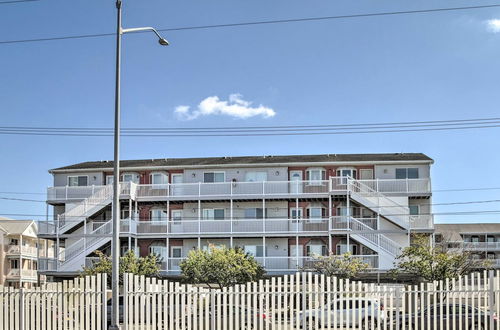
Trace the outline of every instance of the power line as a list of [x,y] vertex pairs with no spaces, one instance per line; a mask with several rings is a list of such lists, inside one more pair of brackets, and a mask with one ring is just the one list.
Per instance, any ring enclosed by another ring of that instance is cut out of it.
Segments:
[[[423,121],[391,122],[367,123],[343,124],[298,125],[262,126],[235,126],[213,127],[160,127],[156,128],[152,127],[122,128],[122,131],[188,131],[216,131],[223,130],[236,131],[256,130],[295,129],[299,130],[306,129],[336,129],[343,128],[358,129],[361,127],[387,128],[410,127],[444,126],[470,124],[481,124],[500,123],[500,117],[494,117],[492,118],[458,119],[445,120]],[[103,132],[113,132],[113,128],[99,127],[50,127],[28,126],[0,126],[1,130],[41,131],[45,130],[52,131],[80,131],[87,132],[92,131]]]
[[474,188],[456,189],[450,189],[434,190],[431,192],[459,192],[472,191],[476,191],[495,190],[500,190],[500,187],[491,187],[487,188]]
[[46,201],[42,200],[25,199],[16,198],[0,197],[0,200],[6,200],[15,201],[32,202],[37,202],[46,203]]
[[0,1],[0,5],[9,4],[21,3],[26,2],[36,2],[41,0],[12,0],[10,1]]
[[[159,133],[153,129],[149,132],[135,132],[123,131],[122,136],[131,137],[235,137],[264,136],[294,136],[317,135],[342,135],[363,134],[386,133],[411,132],[446,131],[491,128],[496,128],[500,127],[500,122],[493,122],[470,124],[465,124],[461,126],[448,127],[453,124],[448,124],[435,127],[437,125],[421,125],[422,128],[413,128],[417,126],[393,126],[395,129],[380,129],[381,127],[366,128],[362,131],[361,128],[351,128],[348,130],[343,130],[336,128],[324,129],[292,130],[278,130],[274,129],[270,130],[248,131],[244,130],[240,131],[233,130],[203,131],[172,132]],[[12,129],[0,129],[0,135],[53,136],[97,137],[103,137],[112,136],[112,131],[100,131],[96,132],[87,130],[86,131],[69,129]]]
[[[208,25],[190,26],[167,28],[157,29],[158,31],[165,32],[208,29],[217,28],[240,27],[247,26],[264,25],[290,23],[306,22],[332,20],[343,19],[364,18],[369,17],[386,16],[403,15],[427,13],[445,12],[454,11],[473,10],[500,7],[500,4],[492,4],[490,5],[438,8],[430,9],[415,10],[369,13],[329,16],[298,18],[275,20],[268,20],[232,23]],[[101,33],[99,34],[87,34],[68,36],[59,36],[40,38],[12,40],[0,41],[0,44],[9,44],[35,42],[53,41],[74,39],[104,37],[113,36],[116,34],[114,33]],[[29,0],[17,0],[20,1],[31,1]]]
[[0,191],[0,194],[13,194],[30,195],[46,195],[46,193],[38,192],[21,192],[5,191]]

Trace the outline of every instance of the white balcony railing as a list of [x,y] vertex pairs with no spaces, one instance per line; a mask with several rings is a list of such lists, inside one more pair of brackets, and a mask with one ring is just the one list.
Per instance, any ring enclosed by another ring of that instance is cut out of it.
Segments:
[[[255,260],[259,262],[269,272],[277,271],[281,272],[303,270],[307,270],[313,267],[314,263],[318,262],[318,257],[309,257],[277,256],[270,256],[268,257],[255,257]],[[184,258],[164,258],[161,264],[161,270],[174,273],[180,273],[180,265]],[[354,255],[350,257],[360,259],[369,265],[369,269],[378,269],[378,255]],[[342,258],[342,255],[337,257]]]
[[22,278],[30,278],[32,279],[37,277],[37,270],[25,269],[10,269],[7,274],[7,278],[11,279]]
[[[253,182],[188,183],[170,184],[122,184],[121,193],[121,198],[135,197],[140,200],[151,200],[165,198],[195,198],[220,197],[271,196],[304,195],[316,195],[327,194],[331,192],[346,192],[347,177],[331,177],[330,180],[302,181],[275,181]],[[374,191],[386,194],[427,194],[431,192],[430,179],[375,179],[373,180],[356,180]],[[107,186],[58,186],[47,188],[47,201],[61,201],[82,200]]]
[[17,254],[31,256],[37,256],[37,247],[27,246],[13,245],[9,245],[7,249],[7,254]]
[[463,242],[463,248],[469,250],[496,250],[500,249],[500,242]]

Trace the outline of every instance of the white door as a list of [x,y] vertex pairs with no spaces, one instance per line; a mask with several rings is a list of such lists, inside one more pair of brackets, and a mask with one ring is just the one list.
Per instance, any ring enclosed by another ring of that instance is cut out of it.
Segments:
[[291,230],[296,231],[301,231],[303,227],[303,209],[301,208],[291,208],[290,210],[291,220],[292,218],[291,225]]
[[172,210],[171,212],[171,216],[170,223],[171,221],[170,231],[173,233],[180,233],[184,232],[183,228],[182,215],[182,210]]
[[296,267],[299,268],[303,267],[303,245],[290,245],[290,269],[292,269]]
[[293,194],[298,194],[302,193],[303,189],[301,180],[302,181],[303,180],[302,171],[290,171],[290,192]]
[[171,182],[173,185],[171,190],[171,194],[174,195],[182,195],[182,190],[183,174],[172,174],[171,179],[172,180]]
[[170,264],[171,268],[169,269],[174,270],[179,270],[180,268],[180,266],[179,266],[182,259],[182,247],[180,246],[172,246],[170,252],[170,258],[171,262]]

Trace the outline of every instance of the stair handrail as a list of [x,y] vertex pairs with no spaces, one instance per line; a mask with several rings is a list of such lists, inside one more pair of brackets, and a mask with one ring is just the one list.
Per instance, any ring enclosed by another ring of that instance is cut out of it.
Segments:
[[[402,247],[401,245],[382,234],[374,233],[364,233],[359,235],[363,236],[388,252],[394,255],[396,255],[401,251]],[[359,230],[366,231],[374,231],[374,229],[363,223],[355,218],[351,217],[350,220],[350,229],[354,231],[353,227],[355,223],[357,226],[363,228]],[[375,237],[375,239],[370,239],[371,235]]]
[[[96,241],[103,238],[102,236],[93,237],[83,238],[79,239],[68,247],[66,247],[64,251],[61,251],[60,256],[64,252],[65,254],[65,259],[62,265],[71,260],[76,256],[86,252],[86,248],[93,245]],[[110,221],[104,223],[100,226],[87,235],[88,236],[92,235],[97,234],[101,235],[105,233],[105,229],[109,229],[110,234],[111,232],[111,226],[112,220],[108,220]],[[80,252],[78,253],[74,253],[73,250]],[[68,258],[68,251],[70,252]]]
[[[378,199],[383,198],[393,204],[393,206],[388,206],[394,208],[400,208],[403,210],[400,212],[394,211],[397,213],[385,215],[388,216],[396,216],[401,219],[408,227],[410,226],[409,211],[409,207],[400,204],[395,201],[389,197],[377,191],[355,179],[351,177],[347,177],[347,191],[357,193],[366,193],[371,194],[378,198]],[[385,208],[381,205],[379,200],[377,204],[377,209],[378,209],[377,213],[381,214],[381,210]],[[353,186],[358,188],[359,191],[352,189]]]

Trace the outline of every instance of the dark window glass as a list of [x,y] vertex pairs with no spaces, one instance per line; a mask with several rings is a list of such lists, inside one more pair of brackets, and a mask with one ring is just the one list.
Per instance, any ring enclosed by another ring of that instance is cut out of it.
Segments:
[[204,173],[204,181],[205,183],[209,183],[214,182],[214,173]]

